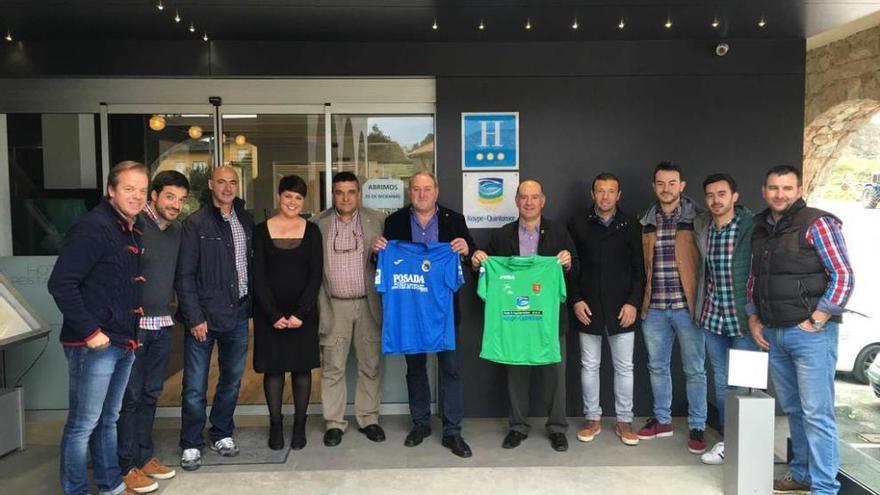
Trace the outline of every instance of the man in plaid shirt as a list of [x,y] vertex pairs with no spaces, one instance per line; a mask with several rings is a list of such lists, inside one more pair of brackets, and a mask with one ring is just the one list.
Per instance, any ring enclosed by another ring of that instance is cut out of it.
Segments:
[[[748,330],[746,306],[746,296],[751,257],[751,236],[753,228],[752,215],[746,208],[736,204],[739,198],[735,180],[728,174],[715,174],[707,177],[703,183],[704,198],[709,211],[698,216],[695,222],[695,232],[701,257],[697,279],[696,321],[705,331],[707,353],[712,366],[715,385],[715,402],[719,415],[719,424],[723,435],[725,396],[727,389],[728,349],[758,350]],[[707,464],[722,464],[724,460],[724,441],[717,443],[710,451],[703,454],[700,460]]]
[[704,435],[706,415],[705,333],[694,324],[696,284],[699,256],[694,235],[694,220],[700,212],[695,202],[682,194],[686,184],[679,166],[669,162],[661,162],[655,169],[653,187],[658,200],[641,218],[643,251],[645,262],[646,286],[641,310],[642,328],[648,353],[648,365],[654,401],[654,415],[636,435],[643,440],[672,436],[671,408],[672,400],[671,357],[674,340],[679,342],[682,364],[686,379],[689,437],[688,448],[691,453],[700,454],[705,451]]

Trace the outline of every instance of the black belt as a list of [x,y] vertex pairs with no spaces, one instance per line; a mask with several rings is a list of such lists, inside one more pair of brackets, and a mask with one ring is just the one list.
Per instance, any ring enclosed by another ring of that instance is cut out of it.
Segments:
[[366,295],[362,296],[344,298],[333,296],[331,296],[332,299],[343,300],[356,300],[365,299],[366,297]]

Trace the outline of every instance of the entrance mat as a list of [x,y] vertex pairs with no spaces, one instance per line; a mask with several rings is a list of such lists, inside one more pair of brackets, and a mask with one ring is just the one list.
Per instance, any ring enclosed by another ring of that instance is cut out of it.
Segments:
[[[287,460],[290,451],[288,442],[286,448],[277,451],[269,449],[267,445],[268,433],[268,427],[250,427],[237,427],[235,433],[235,441],[240,450],[239,456],[233,457],[223,457],[211,450],[207,445],[202,451],[202,466],[219,465],[284,464]],[[156,428],[154,432],[155,456],[170,466],[178,466],[182,450],[179,446],[180,429]],[[285,441],[290,442],[289,431],[285,431]],[[206,430],[204,434],[207,443],[209,437]]]

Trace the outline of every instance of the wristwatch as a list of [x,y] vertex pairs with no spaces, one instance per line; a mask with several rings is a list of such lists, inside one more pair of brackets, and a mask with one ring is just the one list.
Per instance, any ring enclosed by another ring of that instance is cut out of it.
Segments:
[[811,324],[815,330],[822,330],[828,320],[823,320],[821,321],[814,319],[812,315],[808,318]]

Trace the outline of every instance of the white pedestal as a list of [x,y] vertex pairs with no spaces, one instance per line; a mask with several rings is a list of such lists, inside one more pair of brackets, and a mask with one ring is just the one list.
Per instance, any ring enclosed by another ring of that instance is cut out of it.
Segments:
[[751,391],[735,390],[726,392],[725,401],[725,460],[723,474],[724,495],[771,494],[773,480],[775,399],[760,391]]
[[0,456],[15,450],[23,450],[25,442],[25,431],[24,400],[23,389],[19,387],[20,388],[0,389]]

